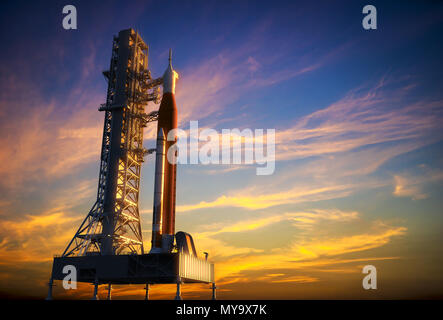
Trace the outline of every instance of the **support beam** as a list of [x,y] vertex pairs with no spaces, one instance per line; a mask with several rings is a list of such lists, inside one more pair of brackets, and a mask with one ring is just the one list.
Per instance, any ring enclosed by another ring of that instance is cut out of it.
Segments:
[[107,300],[111,300],[111,297],[112,285],[110,282],[108,285],[108,289]]
[[46,300],[51,300],[53,299],[52,295],[53,285],[54,287],[53,282],[53,278],[51,277],[48,283],[48,297],[47,295]]
[[91,300],[99,300],[98,293],[98,279],[96,279],[94,285],[94,291],[93,296]]
[[217,288],[215,282],[213,282],[212,285],[212,300],[216,300],[216,290]]
[[146,292],[145,296],[145,300],[149,300],[149,296],[150,284],[148,283],[146,283],[146,287],[145,288]]
[[181,281],[178,281],[177,284],[177,288],[175,300],[183,300],[181,296]]

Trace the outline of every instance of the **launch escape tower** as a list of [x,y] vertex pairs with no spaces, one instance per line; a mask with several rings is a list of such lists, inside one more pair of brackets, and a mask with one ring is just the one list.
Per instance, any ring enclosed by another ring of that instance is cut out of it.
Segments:
[[[103,72],[108,84],[106,103],[100,106],[99,111],[103,111],[105,116],[104,122],[97,199],[95,203],[61,256],[54,258],[53,267],[48,290],[48,299],[52,298],[53,280],[63,280],[66,275],[62,269],[68,265],[75,266],[78,282],[94,283],[94,298],[97,298],[98,284],[108,284],[108,299],[111,298],[111,284],[146,284],[146,300],[148,296],[149,285],[157,283],[177,283],[177,299],[181,298],[181,284],[185,282],[211,283],[215,300],[214,265],[198,257],[191,235],[183,232],[173,234],[175,227],[175,165],[168,164],[165,158],[165,152],[171,143],[166,141],[167,131],[176,127],[175,84],[177,74],[172,68],[170,55],[168,68],[162,78],[153,79],[148,68],[148,47],[137,32],[132,29],[119,31],[118,36],[114,36],[109,70]],[[146,155],[156,151],[156,173],[153,221],[153,237],[151,250],[148,254],[143,246],[142,230],[139,209],[141,166]],[[143,128],[153,121],[158,121],[157,149],[146,150],[143,146]],[[159,111],[145,112],[145,108],[151,100],[157,102],[162,98]],[[162,225],[162,219],[166,219],[164,229],[168,231],[163,236],[163,247],[157,243],[162,236],[162,231],[157,227]],[[158,180],[166,188],[160,190]],[[163,97],[160,96],[160,86],[163,86]],[[164,199],[168,192],[174,196]],[[167,175],[168,170],[174,174]]]

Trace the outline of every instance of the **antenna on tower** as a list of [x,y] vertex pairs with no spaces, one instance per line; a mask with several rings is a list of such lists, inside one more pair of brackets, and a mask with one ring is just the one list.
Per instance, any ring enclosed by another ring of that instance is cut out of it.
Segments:
[[169,65],[173,64],[172,63],[172,50],[170,47],[169,52]]

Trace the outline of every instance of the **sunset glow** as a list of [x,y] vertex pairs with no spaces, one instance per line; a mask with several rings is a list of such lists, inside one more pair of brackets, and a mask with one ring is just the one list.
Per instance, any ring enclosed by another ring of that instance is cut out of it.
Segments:
[[[27,11],[21,10],[18,2],[10,1],[0,4],[0,19],[10,30],[3,33],[0,72],[0,290],[0,297],[45,298],[53,256],[63,252],[96,199],[104,114],[97,109],[105,101],[107,84],[101,72],[109,67],[113,34],[130,27],[137,29],[149,46],[149,65],[154,77],[160,77],[166,66],[169,47],[174,51],[174,67],[180,75],[175,88],[179,128],[190,131],[190,121],[199,121],[199,129],[275,129],[275,171],[269,175],[256,175],[256,164],[177,164],[176,230],[191,233],[200,258],[206,250],[214,264],[219,299],[373,299],[434,298],[443,296],[443,200],[443,80],[442,5],[438,3],[373,1],[380,15],[379,29],[368,31],[361,27],[363,1],[310,3],[295,1],[257,4],[249,1],[197,1],[194,6],[180,0],[167,5],[164,1],[73,1],[79,14],[78,30],[64,30],[61,26],[63,1],[26,3]],[[147,155],[142,166],[140,208],[144,248],[151,247],[155,155]],[[54,297],[90,299],[93,286],[80,283],[77,290],[65,291],[61,285],[54,288]],[[112,296],[118,299],[144,299],[143,285],[115,286]],[[183,299],[209,299],[209,285],[183,285]],[[375,265],[379,277],[377,290],[362,289],[363,266]],[[175,293],[173,285],[153,285],[151,299],[170,299]],[[148,149],[156,147],[156,124],[149,123],[144,132],[144,146]],[[147,114],[160,106],[150,103]],[[106,295],[104,286],[98,290],[101,297]],[[167,14],[171,23],[162,24]]]

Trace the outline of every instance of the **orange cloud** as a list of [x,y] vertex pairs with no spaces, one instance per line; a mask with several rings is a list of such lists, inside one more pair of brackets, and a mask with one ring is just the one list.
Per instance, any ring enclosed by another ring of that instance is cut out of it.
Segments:
[[394,188],[393,195],[397,197],[409,197],[414,200],[422,200],[428,198],[428,194],[425,193],[423,189],[426,185],[434,182],[438,182],[443,180],[443,171],[439,170],[431,170],[424,165],[420,166],[421,172],[415,173],[405,173],[394,175]]
[[335,186],[327,186],[315,188],[303,187],[296,187],[288,191],[270,193],[263,190],[261,194],[255,194],[245,191],[244,196],[243,194],[228,196],[222,195],[215,200],[210,202],[203,201],[197,204],[191,205],[181,205],[177,207],[177,212],[185,212],[204,208],[227,207],[239,207],[254,210],[261,209],[284,204],[291,204],[307,201],[317,201],[346,196],[350,193],[351,185],[339,185]]
[[389,228],[389,229],[377,233],[369,234],[363,234],[338,238],[330,238],[324,241],[320,241],[313,239],[307,240],[302,244],[295,243],[286,248],[280,248],[264,253],[237,256],[217,261],[217,266],[216,275],[219,282],[223,283],[225,278],[229,282],[239,278],[244,271],[258,270],[265,272],[270,270],[287,269],[294,269],[301,270],[320,266],[324,267],[333,264],[338,264],[345,263],[349,260],[343,259],[325,259],[328,257],[337,257],[346,254],[356,252],[361,252],[381,247],[389,243],[393,237],[404,235],[407,229],[403,227]]
[[272,215],[267,217],[247,220],[239,221],[230,225],[222,224],[217,224],[205,227],[212,231],[209,231],[198,233],[199,237],[211,237],[220,233],[241,232],[249,231],[258,229],[283,221],[291,222],[299,228],[308,228],[321,220],[338,221],[350,221],[358,218],[359,214],[357,211],[347,212],[335,209],[329,210],[324,210],[316,209],[309,212],[294,212]]
[[[193,233],[194,239],[199,243],[204,243],[206,248],[210,248],[210,254],[211,260],[215,261],[217,282],[224,285],[241,281],[257,281],[276,282],[269,274],[279,278],[277,282],[281,283],[321,281],[318,276],[313,276],[309,273],[323,271],[341,273],[357,272],[353,269],[339,268],[332,269],[331,265],[336,265],[374,260],[399,259],[395,257],[346,258],[347,255],[366,252],[388,245],[395,238],[405,235],[407,230],[405,227],[390,227],[383,223],[375,222],[368,225],[356,211],[349,211],[316,209],[311,211],[290,212],[243,220],[230,223],[207,225],[202,227],[202,232]],[[287,233],[287,224],[292,224],[294,231],[290,236],[293,240],[285,246],[275,247],[271,249],[263,249],[262,245],[267,242],[267,237],[252,247],[246,247],[240,246],[229,240],[230,237],[219,237],[219,235],[227,233],[246,234],[272,225],[275,235],[280,233],[279,229],[283,224]],[[351,224],[369,231],[345,236],[341,235],[339,230]],[[297,270],[301,275],[273,273],[274,270]],[[318,231],[322,230],[331,230],[327,234]],[[245,276],[253,271],[256,276]],[[277,225],[282,222],[288,223]]]
[[42,107],[28,113],[26,118],[5,125],[3,129],[14,135],[14,139],[10,139],[9,135],[0,135],[0,141],[5,147],[0,150],[0,161],[2,165],[0,169],[0,184],[7,184],[8,188],[20,186],[23,181],[35,179],[40,180],[48,178],[61,177],[69,174],[83,165],[99,159],[100,146],[101,142],[100,137],[101,133],[100,126],[96,120],[98,113],[95,108],[91,110],[76,110],[72,116],[66,120],[57,119],[60,115],[57,110],[57,106]]
[[383,232],[375,234],[362,234],[340,238],[328,238],[327,240],[319,241],[309,241],[306,243],[298,244],[293,244],[290,249],[293,254],[293,261],[309,258],[317,258],[323,256],[334,256],[359,251],[363,251],[383,246],[389,242],[392,237],[404,235],[407,229],[404,227],[399,227],[395,228],[391,228]]
[[28,216],[20,221],[0,221],[0,233],[2,240],[0,243],[0,264],[7,265],[14,265],[19,263],[51,261],[54,253],[60,250],[74,234],[75,225],[80,221],[80,218],[70,217],[61,212],[37,216]]

